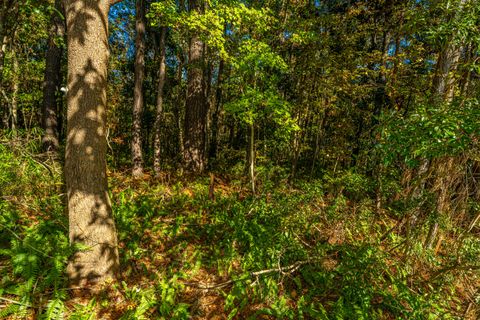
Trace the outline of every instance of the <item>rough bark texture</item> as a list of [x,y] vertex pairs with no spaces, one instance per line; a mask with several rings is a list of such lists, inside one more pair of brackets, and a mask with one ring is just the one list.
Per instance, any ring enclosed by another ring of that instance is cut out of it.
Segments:
[[61,85],[61,70],[62,48],[57,42],[65,36],[65,27],[63,19],[58,12],[63,12],[63,8],[60,0],[55,0],[55,6],[56,10],[52,14],[49,31],[48,46],[46,54],[46,64],[44,76],[43,93],[43,98],[42,123],[45,133],[42,139],[43,146],[46,151],[50,150],[55,151],[59,145],[59,138],[57,129],[58,123],[58,113],[60,110],[57,94]]
[[68,50],[67,138],[65,160],[65,177],[68,197],[69,233],[71,244],[84,244],[89,249],[80,251],[73,255],[67,268],[67,272],[71,286],[91,286],[115,277],[119,263],[116,233],[107,187],[106,164],[106,101],[108,53],[108,22],[109,0],[66,0],[66,7]]
[[145,64],[144,60],[145,48],[145,32],[146,28],[145,15],[145,4],[144,0],[136,0],[136,33],[135,46],[136,50],[135,59],[135,74],[134,95],[133,118],[133,128],[132,151],[132,163],[133,161],[132,175],[136,177],[143,175],[143,166],[142,143],[141,131],[142,127],[142,116],[144,105],[143,88]]
[[166,34],[167,28],[162,26],[159,47],[159,55],[160,53],[159,62],[159,68],[157,92],[156,111],[155,125],[154,148],[154,170],[156,175],[159,175],[161,170],[161,129],[163,114],[163,90],[165,82],[166,74],[165,51],[165,46]]
[[[204,45],[197,34],[190,39],[189,50],[188,79],[185,118],[184,125],[184,160],[186,169],[192,172],[200,172],[204,170],[206,165],[205,148],[205,142],[207,115],[207,110],[208,106],[206,102],[203,77],[203,57]],[[198,0],[189,0],[190,10],[196,10],[200,11]]]

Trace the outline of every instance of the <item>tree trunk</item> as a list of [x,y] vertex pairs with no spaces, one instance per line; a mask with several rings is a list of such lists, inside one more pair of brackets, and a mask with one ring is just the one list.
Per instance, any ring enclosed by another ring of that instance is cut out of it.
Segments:
[[134,95],[133,118],[132,158],[133,165],[132,174],[135,178],[143,175],[142,135],[141,133],[142,127],[142,117],[144,105],[143,89],[145,62],[144,64],[145,42],[145,32],[146,28],[145,15],[145,0],[136,0],[136,32],[135,45],[136,51],[135,56]]
[[431,225],[426,239],[424,245],[425,249],[431,249],[435,240],[439,230],[439,226],[438,219],[447,212],[450,204],[450,195],[451,177],[453,174],[453,166],[457,159],[452,157],[452,158],[438,160],[435,165],[437,169],[436,172],[436,180],[434,188],[438,189],[437,190],[437,195],[435,213],[435,220]]
[[448,103],[453,100],[454,84],[454,78],[451,73],[456,71],[462,47],[457,47],[453,44],[448,44],[446,48],[440,52],[437,63],[436,68],[436,72],[432,83],[433,89],[433,101],[438,103],[443,101]]
[[[3,82],[3,72],[5,61],[5,57],[7,45],[7,38],[8,37],[4,36],[1,44],[0,45],[0,90]],[[3,94],[4,97],[0,97],[0,101],[3,98],[5,101],[4,106],[2,111],[1,109],[2,117],[2,126],[7,129],[9,127],[8,120],[9,116],[8,115],[8,106],[9,102],[5,97]]]
[[67,273],[72,286],[93,286],[116,276],[119,264],[116,232],[108,193],[106,169],[106,154],[107,144],[106,137],[107,71],[109,50],[108,45],[108,22],[109,0],[66,0],[68,48],[67,138],[65,160],[65,176],[68,200],[70,242],[74,245],[81,244],[89,249],[76,252],[72,257],[67,269]]
[[14,51],[12,58],[13,62],[13,68],[12,89],[11,108],[10,112],[11,120],[11,128],[14,132],[17,128],[18,120],[18,102],[19,80],[19,68],[17,55]]
[[178,149],[182,159],[184,154],[184,132],[183,128],[185,108],[185,104],[183,99],[184,95],[182,83],[183,81],[183,69],[184,63],[183,54],[179,52],[178,57],[178,63],[176,75],[178,86],[176,101],[176,106],[174,109],[176,120],[176,124],[178,132]]
[[161,167],[161,129],[163,114],[163,90],[165,82],[166,73],[165,52],[165,48],[166,36],[167,28],[162,26],[159,48],[160,54],[160,62],[158,79],[157,94],[157,99],[156,103],[157,105],[155,123],[154,151],[154,170],[157,177],[160,173]]
[[325,101],[324,108],[324,109],[321,114],[321,119],[319,122],[315,140],[315,147],[314,152],[311,169],[310,172],[310,176],[313,177],[315,171],[314,171],[316,163],[317,157],[318,159],[318,154],[320,151],[320,146],[321,138],[322,138],[325,125],[327,111],[326,110],[328,106],[328,101]]
[[249,128],[250,129],[249,140],[249,150],[248,154],[249,156],[249,172],[251,183],[251,189],[253,194],[255,194],[256,190],[255,185],[256,187],[255,178],[255,135],[254,124],[252,123]]
[[[436,69],[432,84],[432,90],[431,103],[438,104],[450,104],[453,99],[455,84],[455,79],[452,74],[457,70],[458,64],[462,49],[461,45],[454,42],[452,37],[446,46],[440,51],[436,65]],[[437,217],[443,214],[450,203],[450,191],[448,187],[448,178],[451,174],[449,169],[445,170],[445,167],[452,167],[453,159],[449,159],[447,163],[436,161],[436,179],[438,194],[436,201],[436,213]],[[439,229],[439,225],[436,219],[430,226],[428,234],[424,244],[425,249],[430,249],[434,242]],[[461,0],[458,8],[457,15],[460,15],[465,4],[466,0]]]
[[[3,73],[5,58],[6,46],[7,38],[5,35],[5,25],[8,6],[7,8],[7,1],[3,1],[1,8],[0,15],[0,89],[3,82]],[[2,107],[2,110],[0,110],[2,127],[6,129],[8,126],[8,114],[7,109]],[[0,97],[0,101],[5,98],[4,97]],[[4,102],[7,103],[7,101]]]
[[55,42],[63,38],[65,34],[65,28],[63,19],[59,13],[64,11],[60,0],[55,0],[55,7],[56,11],[52,12],[51,25],[49,31],[48,46],[46,54],[46,64],[44,76],[43,93],[42,125],[45,132],[42,141],[44,150],[49,151],[55,151],[59,145],[59,137],[57,129],[58,123],[58,114],[60,110],[57,94],[61,86],[61,71],[62,47]]
[[211,159],[215,159],[217,155],[218,145],[218,131],[219,131],[218,127],[220,108],[222,101],[222,88],[223,76],[224,62],[222,58],[219,63],[217,82],[215,104],[215,109],[212,115],[212,122],[211,126],[212,130],[211,137],[209,152],[209,156]]
[[[184,127],[184,160],[186,169],[192,172],[202,172],[205,168],[205,142],[207,115],[207,110],[208,106],[206,102],[203,77],[204,54],[203,56],[204,45],[198,35],[193,35],[190,40],[189,49],[188,78],[186,104]],[[202,11],[197,0],[189,0],[190,10]]]

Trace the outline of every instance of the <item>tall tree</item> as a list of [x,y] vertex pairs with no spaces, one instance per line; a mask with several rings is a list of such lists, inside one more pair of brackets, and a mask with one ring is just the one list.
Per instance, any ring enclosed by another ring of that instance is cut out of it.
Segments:
[[156,175],[160,175],[161,165],[161,130],[163,114],[163,90],[165,82],[166,74],[166,61],[165,47],[167,27],[162,27],[160,32],[159,53],[159,64],[158,81],[157,92],[155,124],[154,143],[154,170]]
[[[204,67],[204,44],[197,33],[194,33],[190,39],[189,45],[188,78],[185,116],[184,127],[184,155],[185,167],[192,172],[200,172],[204,170],[206,165],[205,149],[206,133],[207,111],[208,106],[206,99],[204,87],[204,77],[203,73]],[[200,0],[189,0],[189,10],[202,12],[203,6]]]
[[137,177],[143,175],[142,135],[142,117],[144,106],[143,86],[145,74],[145,32],[146,28],[145,7],[145,0],[136,0],[136,20],[135,27],[136,31],[135,42],[135,71],[133,119],[132,159],[133,161],[132,175]]
[[68,0],[65,4],[67,24],[68,50],[67,138],[65,160],[65,176],[68,200],[69,224],[69,235],[71,244],[81,244],[88,248],[73,255],[67,269],[71,285],[89,286],[115,277],[119,263],[116,232],[108,193],[106,169],[106,154],[107,144],[106,137],[107,69],[109,52],[108,47],[108,15],[110,4],[109,0]]
[[65,34],[65,29],[64,20],[61,14],[63,10],[62,4],[60,0],[55,0],[55,9],[52,14],[48,37],[48,46],[45,59],[46,63],[44,75],[42,117],[42,126],[45,132],[42,140],[43,146],[45,150],[56,150],[59,145],[59,140],[57,126],[59,107],[57,94],[61,85],[61,63],[63,50],[61,43]]
[[[7,0],[1,2],[0,9],[0,88],[3,84],[3,80],[5,64],[5,60],[7,51],[7,46],[11,41],[14,36],[15,30],[18,25],[16,18],[17,18],[19,11],[19,2],[14,0],[6,1]],[[4,107],[1,111],[2,111],[2,123],[3,127],[8,128],[9,124],[9,112],[8,107]],[[6,106],[10,105],[11,109],[11,102],[7,100],[5,92],[2,91],[2,98],[6,100],[4,105]],[[0,90],[4,90],[1,87]]]
[[220,109],[222,102],[222,83],[224,75],[223,76],[224,70],[224,60],[222,59],[219,63],[216,88],[215,104],[215,108],[212,115],[211,134],[211,138],[209,152],[209,157],[213,159],[217,156],[218,145],[219,119],[220,113]]

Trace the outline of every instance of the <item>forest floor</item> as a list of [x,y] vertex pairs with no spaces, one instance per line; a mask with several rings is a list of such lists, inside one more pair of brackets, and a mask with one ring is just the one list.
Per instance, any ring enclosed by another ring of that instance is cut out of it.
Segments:
[[4,149],[2,153],[2,191],[0,227],[0,267],[2,271],[0,286],[0,318],[46,318],[60,314],[69,319],[428,319],[478,319],[480,315],[480,270],[468,267],[478,261],[480,247],[477,229],[458,246],[458,236],[448,231],[442,232],[440,239],[432,250],[423,250],[421,239],[413,231],[408,238],[401,224],[404,203],[390,203],[379,210],[363,176],[344,173],[338,177],[290,183],[281,175],[271,174],[269,179],[259,180],[258,194],[252,195],[242,177],[218,173],[193,179],[166,173],[160,180],[147,175],[142,179],[132,179],[127,171],[112,171],[108,175],[121,255],[121,276],[117,283],[108,285],[95,299],[88,300],[66,288],[65,267],[69,252],[61,170],[46,159],[27,155],[10,154]]
[[118,302],[99,307],[98,316],[105,319],[115,319],[128,314],[133,318],[139,318],[138,310],[149,318],[236,319],[265,319],[332,318],[340,316],[347,318],[381,319],[439,317],[444,313],[458,318],[476,319],[479,311],[475,299],[480,283],[468,270],[443,270],[451,259],[447,250],[452,240],[444,236],[428,254],[413,244],[408,249],[400,230],[391,229],[400,224],[398,218],[385,210],[376,211],[374,201],[366,197],[353,199],[333,193],[338,186],[306,181],[293,185],[283,181],[273,181],[271,186],[260,186],[261,193],[253,196],[247,187],[249,183],[225,175],[192,179],[166,176],[159,180],[148,176],[141,180],[132,180],[127,173],[111,173],[112,196],[119,234],[122,259],[122,284],[115,289],[106,291],[105,300]]

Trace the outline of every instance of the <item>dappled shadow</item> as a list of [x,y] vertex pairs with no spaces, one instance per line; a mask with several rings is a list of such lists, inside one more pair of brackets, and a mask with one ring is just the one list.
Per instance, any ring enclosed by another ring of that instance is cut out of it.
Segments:
[[107,190],[106,161],[106,102],[108,51],[108,22],[109,0],[85,0],[83,1],[67,1],[66,8],[68,43],[67,141],[65,159],[65,175],[68,199],[70,243],[81,245],[81,249],[72,256],[67,271],[72,286],[89,286],[115,276],[118,266],[118,252],[115,227],[111,211],[111,206]]

